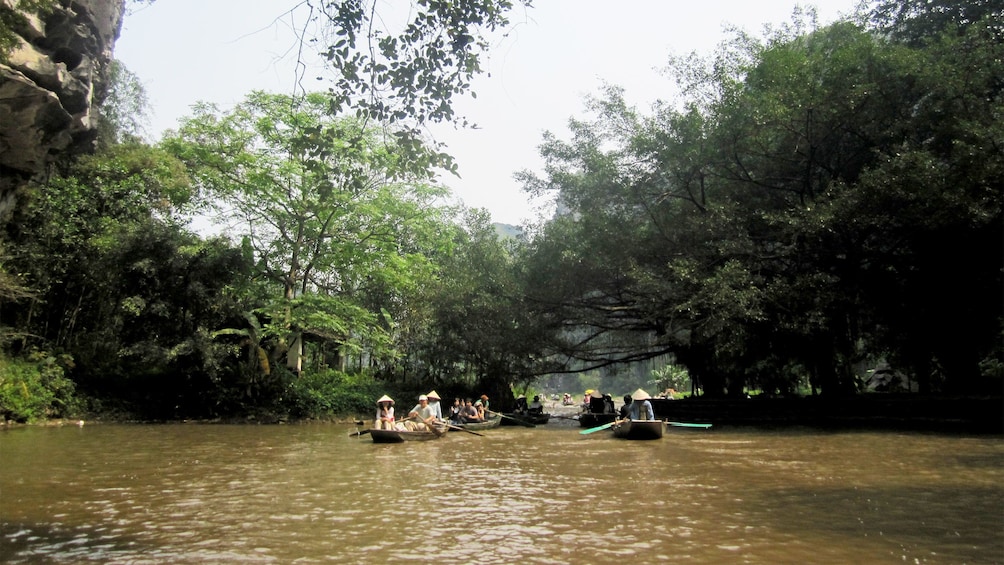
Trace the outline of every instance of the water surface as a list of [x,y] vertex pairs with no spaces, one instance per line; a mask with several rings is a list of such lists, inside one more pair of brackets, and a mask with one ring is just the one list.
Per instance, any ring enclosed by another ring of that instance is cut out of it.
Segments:
[[453,431],[441,440],[387,445],[347,436],[357,428],[330,424],[267,426],[199,425],[92,425],[0,431],[0,563],[383,563],[400,560],[495,563],[605,563],[670,561],[677,563],[1004,563],[1004,441],[999,437],[876,432],[767,431],[756,429],[669,430],[661,441],[638,442],[613,439],[604,432],[582,436],[574,423],[560,421],[535,428],[505,427],[475,435]]

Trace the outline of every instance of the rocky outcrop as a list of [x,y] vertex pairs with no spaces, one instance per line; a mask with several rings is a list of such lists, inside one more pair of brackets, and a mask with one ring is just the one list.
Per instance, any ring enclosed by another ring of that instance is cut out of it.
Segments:
[[[120,31],[125,0],[65,0],[58,2],[50,14],[40,17],[28,16],[26,25],[14,30],[20,38],[19,44],[0,65],[0,217],[6,217],[15,205],[16,190],[27,181],[42,174],[53,160],[66,155],[91,150],[95,139],[99,106],[105,95],[114,44]],[[7,7],[15,6],[18,0],[0,0]]]

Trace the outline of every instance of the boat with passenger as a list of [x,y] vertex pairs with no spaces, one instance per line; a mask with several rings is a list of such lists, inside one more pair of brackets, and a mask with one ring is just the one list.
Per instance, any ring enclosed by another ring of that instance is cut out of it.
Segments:
[[662,420],[625,420],[611,427],[613,437],[622,439],[635,440],[653,440],[662,438],[665,430],[665,422]]
[[491,412],[484,420],[468,422],[456,423],[453,424],[448,428],[452,431],[457,431],[456,428],[472,431],[480,431],[492,429],[499,427],[503,419],[501,413]]

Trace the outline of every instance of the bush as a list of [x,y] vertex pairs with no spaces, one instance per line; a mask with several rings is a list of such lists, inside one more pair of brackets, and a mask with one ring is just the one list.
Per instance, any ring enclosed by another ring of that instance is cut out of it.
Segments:
[[74,383],[65,377],[65,370],[73,362],[68,355],[55,356],[42,352],[34,352],[22,359],[0,358],[0,413],[5,419],[20,422],[29,422],[52,418],[70,417],[79,409]]
[[374,411],[376,399],[386,393],[384,384],[377,382],[368,373],[349,374],[334,370],[328,370],[316,373],[305,373],[291,381],[283,402],[290,415],[295,418],[321,418],[339,415],[351,415],[368,414]]

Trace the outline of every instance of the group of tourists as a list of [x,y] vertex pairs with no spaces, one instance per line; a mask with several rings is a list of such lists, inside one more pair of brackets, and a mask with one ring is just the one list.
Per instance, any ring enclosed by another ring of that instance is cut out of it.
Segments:
[[461,425],[467,423],[475,423],[485,421],[489,413],[489,399],[487,395],[481,395],[481,397],[475,401],[470,398],[462,399],[456,397],[450,412],[450,421],[456,425]]
[[[395,419],[394,400],[385,394],[377,401],[377,408],[374,429],[404,431],[437,431],[441,425],[447,422],[443,415],[440,396],[434,391],[418,396],[418,403],[408,412],[407,417],[400,420]],[[469,398],[462,402],[460,398],[455,398],[454,405],[450,408],[449,421],[456,425],[484,421],[488,413],[489,400],[487,395],[482,395],[475,403]]]
[[385,395],[378,399],[376,417],[374,424],[375,429],[403,431],[438,431],[436,424],[443,421],[439,395],[435,391],[418,396],[418,403],[408,413],[406,418],[399,420],[395,419],[394,406],[394,400]]
[[516,400],[514,412],[521,415],[537,415],[542,414],[544,410],[544,406],[540,399],[539,395],[534,395],[532,402],[528,404],[525,395],[519,395]]

